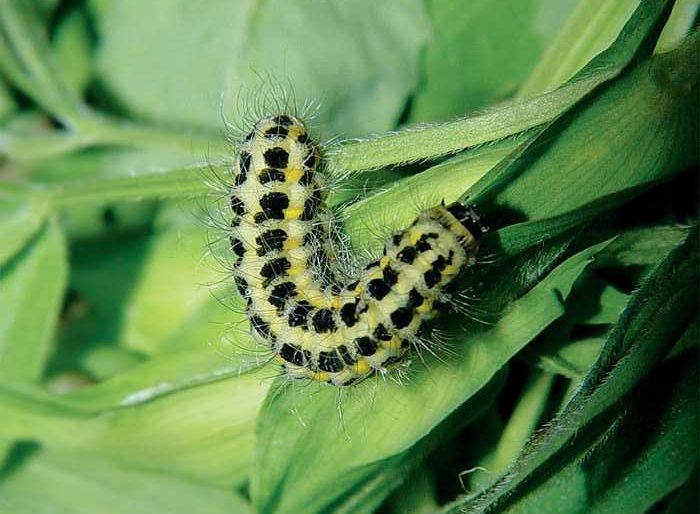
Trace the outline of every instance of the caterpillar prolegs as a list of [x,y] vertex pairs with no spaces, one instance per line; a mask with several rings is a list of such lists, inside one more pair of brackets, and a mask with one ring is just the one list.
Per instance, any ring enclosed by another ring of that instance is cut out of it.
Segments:
[[446,297],[446,288],[465,267],[473,263],[482,228],[477,214],[471,207],[458,203],[437,206],[423,211],[407,229],[394,235],[386,244],[381,258],[369,264],[353,281],[343,281],[335,271],[327,245],[329,235],[321,218],[326,214],[324,177],[319,170],[320,155],[303,122],[294,116],[281,114],[260,119],[242,143],[235,164],[229,203],[234,214],[230,236],[231,248],[235,254],[234,275],[238,290],[248,303],[246,309],[256,340],[268,346],[291,378],[307,378],[340,386],[350,385],[376,372],[385,370],[401,361],[409,348],[419,340]]

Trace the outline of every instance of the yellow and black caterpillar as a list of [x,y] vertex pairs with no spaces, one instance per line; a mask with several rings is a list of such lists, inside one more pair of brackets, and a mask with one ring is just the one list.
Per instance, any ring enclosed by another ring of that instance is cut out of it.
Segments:
[[355,280],[343,282],[330,264],[327,243],[329,235],[321,219],[325,211],[325,181],[319,169],[320,152],[310,139],[305,124],[294,116],[281,114],[261,119],[243,141],[234,168],[233,184],[230,191],[230,205],[234,215],[229,241],[235,255],[234,276],[238,290],[247,302],[247,313],[256,339],[268,346],[291,378],[307,378],[340,386],[349,385],[401,361],[407,350],[418,341],[446,298],[446,288],[464,268],[474,262],[479,237],[482,232],[479,216],[472,208],[459,203],[437,206],[423,211],[407,229],[394,235],[387,243],[381,258],[369,264]]

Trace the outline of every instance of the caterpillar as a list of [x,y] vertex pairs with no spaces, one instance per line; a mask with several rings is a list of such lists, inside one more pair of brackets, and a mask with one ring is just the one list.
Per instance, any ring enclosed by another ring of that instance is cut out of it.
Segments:
[[233,180],[228,193],[232,214],[229,241],[234,258],[233,275],[237,289],[246,302],[246,312],[256,341],[267,346],[290,378],[304,378],[340,386],[348,386],[378,372],[384,372],[401,362],[411,346],[416,345],[446,301],[449,286],[463,269],[474,263],[479,239],[485,229],[473,207],[459,203],[442,204],[422,211],[409,227],[393,235],[385,245],[382,256],[368,265],[353,280],[344,279],[334,266],[327,225],[326,184],[321,168],[321,154],[301,118],[287,114],[276,114],[259,120],[241,143],[233,169]]

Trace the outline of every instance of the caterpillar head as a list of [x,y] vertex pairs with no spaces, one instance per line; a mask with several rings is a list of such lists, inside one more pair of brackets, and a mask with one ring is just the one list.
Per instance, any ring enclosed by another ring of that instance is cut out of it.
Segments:
[[484,222],[483,217],[472,205],[464,204],[458,202],[454,202],[445,208],[471,235],[475,240],[479,240],[489,228]]
[[483,223],[481,215],[471,206],[456,202],[447,206],[443,203],[424,212],[423,216],[426,216],[437,221],[456,236],[462,246],[467,252],[471,252],[478,246],[478,242],[481,237],[488,229]]

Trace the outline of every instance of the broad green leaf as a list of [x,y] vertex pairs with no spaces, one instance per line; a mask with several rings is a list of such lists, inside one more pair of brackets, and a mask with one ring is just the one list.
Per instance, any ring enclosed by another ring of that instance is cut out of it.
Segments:
[[425,56],[424,84],[417,92],[411,113],[411,122],[443,120],[456,115],[462,115],[510,96],[534,66],[540,54],[575,5],[577,0],[504,0],[497,2],[486,0],[474,0],[465,4],[442,0],[430,0],[427,6],[433,25],[433,34]]
[[259,420],[256,464],[252,484],[252,500],[260,512],[319,512],[333,504],[372,475],[383,460],[408,450],[467,399],[473,395],[518,351],[564,311],[559,298],[566,298],[573,283],[603,244],[590,248],[571,258],[554,270],[538,286],[518,300],[496,324],[480,333],[472,334],[449,362],[430,361],[429,369],[414,365],[409,384],[364,382],[353,388],[341,404],[343,414],[341,427],[334,415],[338,391],[329,387],[318,387],[317,391],[295,391],[293,387],[288,387],[267,399]]
[[[451,438],[453,434],[480,416],[493,405],[502,389],[506,374],[505,370],[500,370],[490,381],[456,410],[438,426],[408,450],[389,458],[365,467],[352,473],[360,477],[368,477],[361,488],[348,489],[343,496],[334,501],[333,510],[334,514],[373,514],[386,499],[388,494],[398,486],[403,483],[405,479],[441,441]],[[356,478],[351,475],[344,478],[343,482],[353,482]]]
[[234,122],[256,110],[256,104],[235,105],[241,88],[257,92],[262,81],[280,89],[291,83],[299,104],[307,98],[323,100],[320,124],[332,134],[354,135],[386,130],[394,127],[407,98],[417,83],[419,53],[426,41],[429,25],[421,2],[414,0],[403,2],[400,8],[381,2],[351,2],[334,1],[311,4],[304,1],[179,1],[159,1],[124,1],[103,3],[94,10],[102,43],[97,56],[100,78],[123,107],[136,117],[162,123],[219,129],[222,95],[226,111]]
[[3,307],[0,313],[0,382],[25,381],[36,381],[42,376],[46,360],[50,352],[56,326],[62,303],[67,276],[66,251],[62,233],[54,219],[14,258],[0,267],[0,303]]
[[189,514],[193,512],[205,512],[213,514],[252,514],[252,510],[245,500],[233,492],[172,477],[162,473],[149,473],[123,467],[107,460],[101,460],[85,454],[41,450],[22,456],[22,460],[0,483],[0,511],[15,514],[92,514],[97,512],[115,514]]

